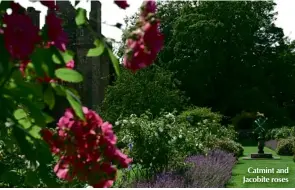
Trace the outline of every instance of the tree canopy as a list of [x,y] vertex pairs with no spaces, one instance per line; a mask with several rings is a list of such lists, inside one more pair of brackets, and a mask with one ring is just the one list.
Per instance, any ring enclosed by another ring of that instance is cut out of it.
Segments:
[[[288,122],[294,112],[295,81],[293,61],[295,57],[294,52],[294,43],[285,36],[282,28],[275,25],[276,13],[274,9],[276,4],[272,1],[264,1],[210,2],[202,1],[200,2],[160,2],[158,8],[158,15],[161,20],[161,30],[165,36],[165,45],[157,60],[156,64],[176,73],[176,78],[181,81],[181,89],[185,91],[194,105],[210,107],[214,110],[228,116],[234,116],[243,111],[255,112],[260,111],[277,120]],[[134,18],[131,17],[128,21],[129,30],[134,24]]]

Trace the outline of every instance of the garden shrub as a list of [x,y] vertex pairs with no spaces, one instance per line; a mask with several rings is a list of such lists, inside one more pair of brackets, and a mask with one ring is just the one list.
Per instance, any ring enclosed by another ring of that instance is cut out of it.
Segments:
[[229,153],[231,153],[237,158],[243,156],[243,154],[244,150],[242,145],[241,144],[234,141],[230,139],[226,139],[222,138],[224,139],[217,139],[212,142],[211,148],[214,149],[219,149]]
[[253,123],[255,121],[256,117],[256,113],[246,112],[244,111],[234,117],[232,120],[233,125],[234,125],[236,130],[247,129],[252,129]]
[[157,175],[153,181],[139,181],[135,183],[133,187],[136,188],[185,188],[185,179],[180,175],[175,172],[168,172],[164,173]]
[[190,107],[181,113],[178,117],[179,120],[184,121],[188,121],[193,125],[198,124],[196,123],[204,121],[210,122],[219,123],[222,121],[222,117],[224,117],[220,114],[215,112],[212,112],[210,108],[202,107]]
[[[204,119],[194,125],[186,120],[183,120],[176,116],[176,112],[171,113],[165,112],[162,113],[158,116],[154,117],[150,112],[147,112],[139,116],[133,114],[129,117],[116,121],[114,129],[119,138],[118,146],[125,149],[131,145],[133,149],[128,153],[133,159],[133,163],[137,163],[148,169],[158,172],[170,166],[177,169],[182,167],[182,159],[187,156],[205,153],[213,148],[212,143],[221,138],[229,139],[229,141],[236,139],[236,133],[233,126],[223,126],[218,122],[219,120],[212,121],[208,119]],[[240,156],[241,152],[240,146],[233,141],[230,145],[234,147],[232,151],[235,155]]]
[[120,116],[125,117],[134,114],[138,115],[143,114],[148,108],[154,116],[158,115],[162,111],[172,111],[175,109],[181,111],[186,104],[186,100],[183,94],[176,86],[177,82],[173,78],[173,73],[167,70],[161,68],[157,66],[150,66],[152,67],[133,73],[127,70],[122,70],[121,75],[115,82],[113,86],[108,86],[105,94],[105,98],[101,108],[102,113],[104,117],[109,121],[113,122],[117,120]]
[[195,188],[224,188],[227,183],[230,179],[232,175],[232,170],[236,162],[235,157],[231,154],[221,150],[216,149],[211,151],[205,156],[200,155],[198,156],[189,157],[186,161],[194,164],[194,167],[190,168],[186,174],[186,177],[190,188],[194,187]]
[[150,168],[154,171],[160,171],[168,167],[169,163],[179,161],[183,156],[197,152],[201,152],[202,148],[202,141],[200,141],[193,131],[188,130],[187,123],[177,123],[174,113],[161,113],[159,117],[153,118],[152,113],[147,112],[139,116],[134,115],[134,114],[127,118],[117,121],[114,129],[117,131],[119,142],[118,146],[123,147],[132,146],[131,150],[129,154],[133,159],[133,163],[138,163],[144,167],[142,168]]
[[284,139],[290,137],[295,136],[295,127],[290,127],[284,126],[280,128],[276,128],[268,130],[266,137],[266,138],[270,140],[273,139]]
[[[234,125],[229,125],[227,126],[221,125],[222,117],[223,117],[220,113],[213,112],[208,108],[196,107],[192,107],[184,111],[177,116],[177,121],[182,122],[186,122],[190,124],[191,128],[195,130],[197,135],[197,133],[202,133],[203,135],[201,136],[206,137],[213,136],[218,138],[222,137],[227,138],[234,140],[238,139],[237,138],[237,133],[234,129]],[[205,143],[205,138],[204,141]]]
[[139,188],[220,188],[224,187],[231,178],[232,170],[236,162],[235,158],[232,154],[219,150],[214,150],[205,155],[200,155],[188,157],[185,162],[191,166],[184,173],[172,172],[166,172],[156,176],[155,179],[148,181],[139,181],[134,183],[134,187]]
[[293,136],[292,138],[280,139],[278,142],[277,148],[276,150],[278,155],[281,155],[290,156],[294,154],[294,145],[295,139]]

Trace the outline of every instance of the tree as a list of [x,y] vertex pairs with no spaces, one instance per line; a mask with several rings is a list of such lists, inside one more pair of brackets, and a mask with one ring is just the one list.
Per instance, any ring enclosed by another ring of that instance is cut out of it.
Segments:
[[218,111],[232,117],[243,110],[251,112],[261,111],[267,114],[282,119],[288,117],[287,103],[293,105],[294,92],[294,67],[292,63],[294,59],[293,47],[287,42],[282,29],[275,25],[276,14],[274,10],[275,3],[271,1],[210,2],[200,2],[166,2],[159,5],[158,14],[162,22],[161,29],[165,36],[165,45],[157,60],[157,64],[176,73],[176,78],[181,81],[181,89],[185,91],[194,105],[212,107],[214,111]]
[[117,79],[113,85],[108,87],[106,92],[105,97],[102,108],[102,112],[107,119],[112,122],[116,121],[120,116],[125,117],[134,114],[140,115],[141,114],[148,110],[156,117],[162,110],[169,111],[173,111],[174,109],[181,110],[186,106],[186,99],[183,95],[181,91],[177,87],[177,82],[173,78],[173,73],[160,67],[154,65],[152,67],[139,71],[135,74],[127,70],[122,69],[121,77]]

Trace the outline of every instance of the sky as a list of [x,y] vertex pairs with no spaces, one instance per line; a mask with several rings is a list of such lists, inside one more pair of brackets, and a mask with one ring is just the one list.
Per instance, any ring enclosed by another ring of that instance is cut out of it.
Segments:
[[[139,8],[143,0],[127,0],[130,5],[130,7],[125,10],[123,10],[116,6],[113,2],[113,0],[101,0],[102,6],[102,22],[108,23],[102,25],[102,34],[107,37],[111,38],[117,41],[120,41],[122,33],[120,29],[107,25],[108,24],[112,25],[118,22],[124,24],[123,20],[126,16],[130,16],[134,14]],[[295,23],[293,18],[295,18],[295,0],[275,0],[276,4],[277,2],[276,10],[278,13],[277,21],[276,22],[277,26],[282,27],[284,31],[285,35],[289,36],[291,39],[295,40]],[[38,2],[33,3],[28,0],[15,0],[25,7],[28,7],[33,5],[37,10],[41,11],[41,27],[44,23],[44,20],[47,8],[43,6]],[[90,8],[90,1],[82,0],[78,6],[84,8],[88,11]],[[75,0],[71,0],[72,3]]]

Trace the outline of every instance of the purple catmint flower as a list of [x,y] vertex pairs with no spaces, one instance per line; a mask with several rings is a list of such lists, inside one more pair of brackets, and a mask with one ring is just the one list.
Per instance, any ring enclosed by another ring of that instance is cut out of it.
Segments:
[[176,172],[168,172],[162,173],[156,176],[153,180],[145,181],[139,181],[134,183],[134,187],[139,188],[220,188],[224,187],[226,183],[230,180],[233,168],[236,162],[236,159],[233,154],[218,150],[214,150],[205,155],[201,155],[191,156],[185,159],[186,164],[192,164],[192,166],[185,170],[185,172],[180,174]]

